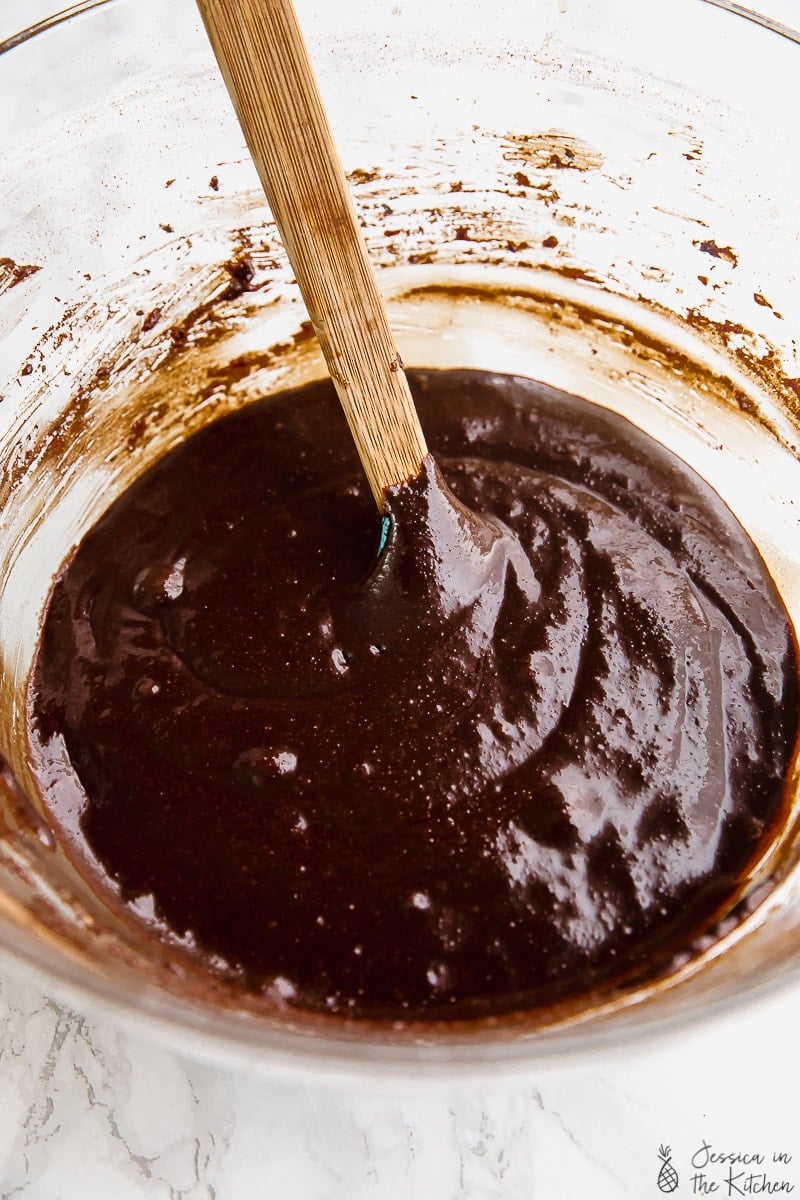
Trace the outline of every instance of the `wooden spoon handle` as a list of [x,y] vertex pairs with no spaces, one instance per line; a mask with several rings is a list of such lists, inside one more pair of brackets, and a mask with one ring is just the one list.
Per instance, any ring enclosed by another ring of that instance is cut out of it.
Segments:
[[343,171],[291,0],[196,0],[330,371],[379,509],[384,507],[384,490],[418,476],[427,449]]

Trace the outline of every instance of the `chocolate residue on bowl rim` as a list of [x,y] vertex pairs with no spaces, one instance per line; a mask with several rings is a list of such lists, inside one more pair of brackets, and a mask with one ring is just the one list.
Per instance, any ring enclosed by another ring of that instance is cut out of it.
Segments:
[[9,257],[0,257],[0,293],[16,286],[23,282],[31,276],[41,270],[41,266],[34,264],[19,264]]

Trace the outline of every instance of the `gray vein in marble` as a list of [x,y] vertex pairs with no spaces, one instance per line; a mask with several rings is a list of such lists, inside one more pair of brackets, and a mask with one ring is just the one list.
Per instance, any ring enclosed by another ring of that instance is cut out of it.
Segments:
[[[614,1170],[589,1149],[583,1137],[577,1134],[561,1113],[546,1101],[540,1088],[534,1086],[531,1090],[532,1099],[537,1106],[559,1129],[577,1153],[581,1155],[594,1170],[607,1177],[619,1189],[616,1193],[620,1198],[629,1197],[633,1200],[638,1200],[642,1192],[634,1179],[625,1180]],[[597,1112],[605,1111],[602,1107],[598,1106]]]

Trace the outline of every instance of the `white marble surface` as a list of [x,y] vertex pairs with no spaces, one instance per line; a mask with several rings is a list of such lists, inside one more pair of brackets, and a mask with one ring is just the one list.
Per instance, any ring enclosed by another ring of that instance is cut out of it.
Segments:
[[[441,1200],[644,1200],[661,1195],[659,1147],[667,1144],[679,1178],[675,1196],[800,1195],[800,1105],[795,1081],[800,1070],[800,985],[756,1008],[664,1043],[626,1049],[611,1059],[507,1078],[414,1083],[386,1078],[356,1081],[209,1065],[124,1028],[115,1019],[72,1010],[14,963],[0,956],[0,1200],[357,1200],[361,1198]],[[0,0],[0,38],[52,7],[38,0]],[[779,19],[800,21],[799,0],[776,0],[770,9]],[[762,1156],[750,1165],[706,1162],[711,1152]]]
[[[657,1045],[627,1049],[610,1059],[501,1079],[417,1082],[387,1078],[350,1080],[221,1067],[190,1059],[107,1018],[89,1017],[52,999],[15,964],[0,958],[0,1198],[27,1200],[355,1200],[429,1200],[639,1200],[659,1196],[660,1144],[667,1144],[680,1179],[675,1196],[800,1193],[800,1111],[795,1080],[800,1066],[800,986],[749,1011]],[[765,1162],[748,1165],[701,1164],[710,1153],[761,1154]],[[700,1174],[718,1190],[700,1191]],[[757,1189],[765,1177],[775,1190]]]

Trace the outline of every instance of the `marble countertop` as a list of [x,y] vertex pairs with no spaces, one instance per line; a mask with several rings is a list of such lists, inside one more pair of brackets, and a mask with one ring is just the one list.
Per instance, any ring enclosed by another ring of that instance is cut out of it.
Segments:
[[[797,1075],[800,1070],[800,984],[756,1006],[668,1040],[623,1049],[612,1057],[501,1078],[482,1077],[448,1082],[338,1078],[214,1065],[182,1054],[107,1015],[74,1009],[18,963],[0,955],[0,1200],[356,1200],[363,1198],[441,1200],[644,1200],[666,1194],[681,1196],[800,1195],[800,1141]],[[53,8],[52,0],[1,0],[0,38]],[[800,23],[800,0],[776,0],[768,9],[779,19]]]
[[[608,1059],[500,1078],[461,1079],[449,1082],[337,1078],[223,1067],[187,1057],[104,1016],[90,1016],[59,1001],[17,964],[0,957],[0,1198],[18,1200],[344,1200],[493,1200],[640,1200],[667,1194],[677,1172],[673,1196],[789,1195],[800,1190],[800,1138],[796,1078],[800,1063],[800,985],[747,1010],[662,1042],[623,1050]],[[669,1147],[668,1167],[659,1156],[660,1147]]]

